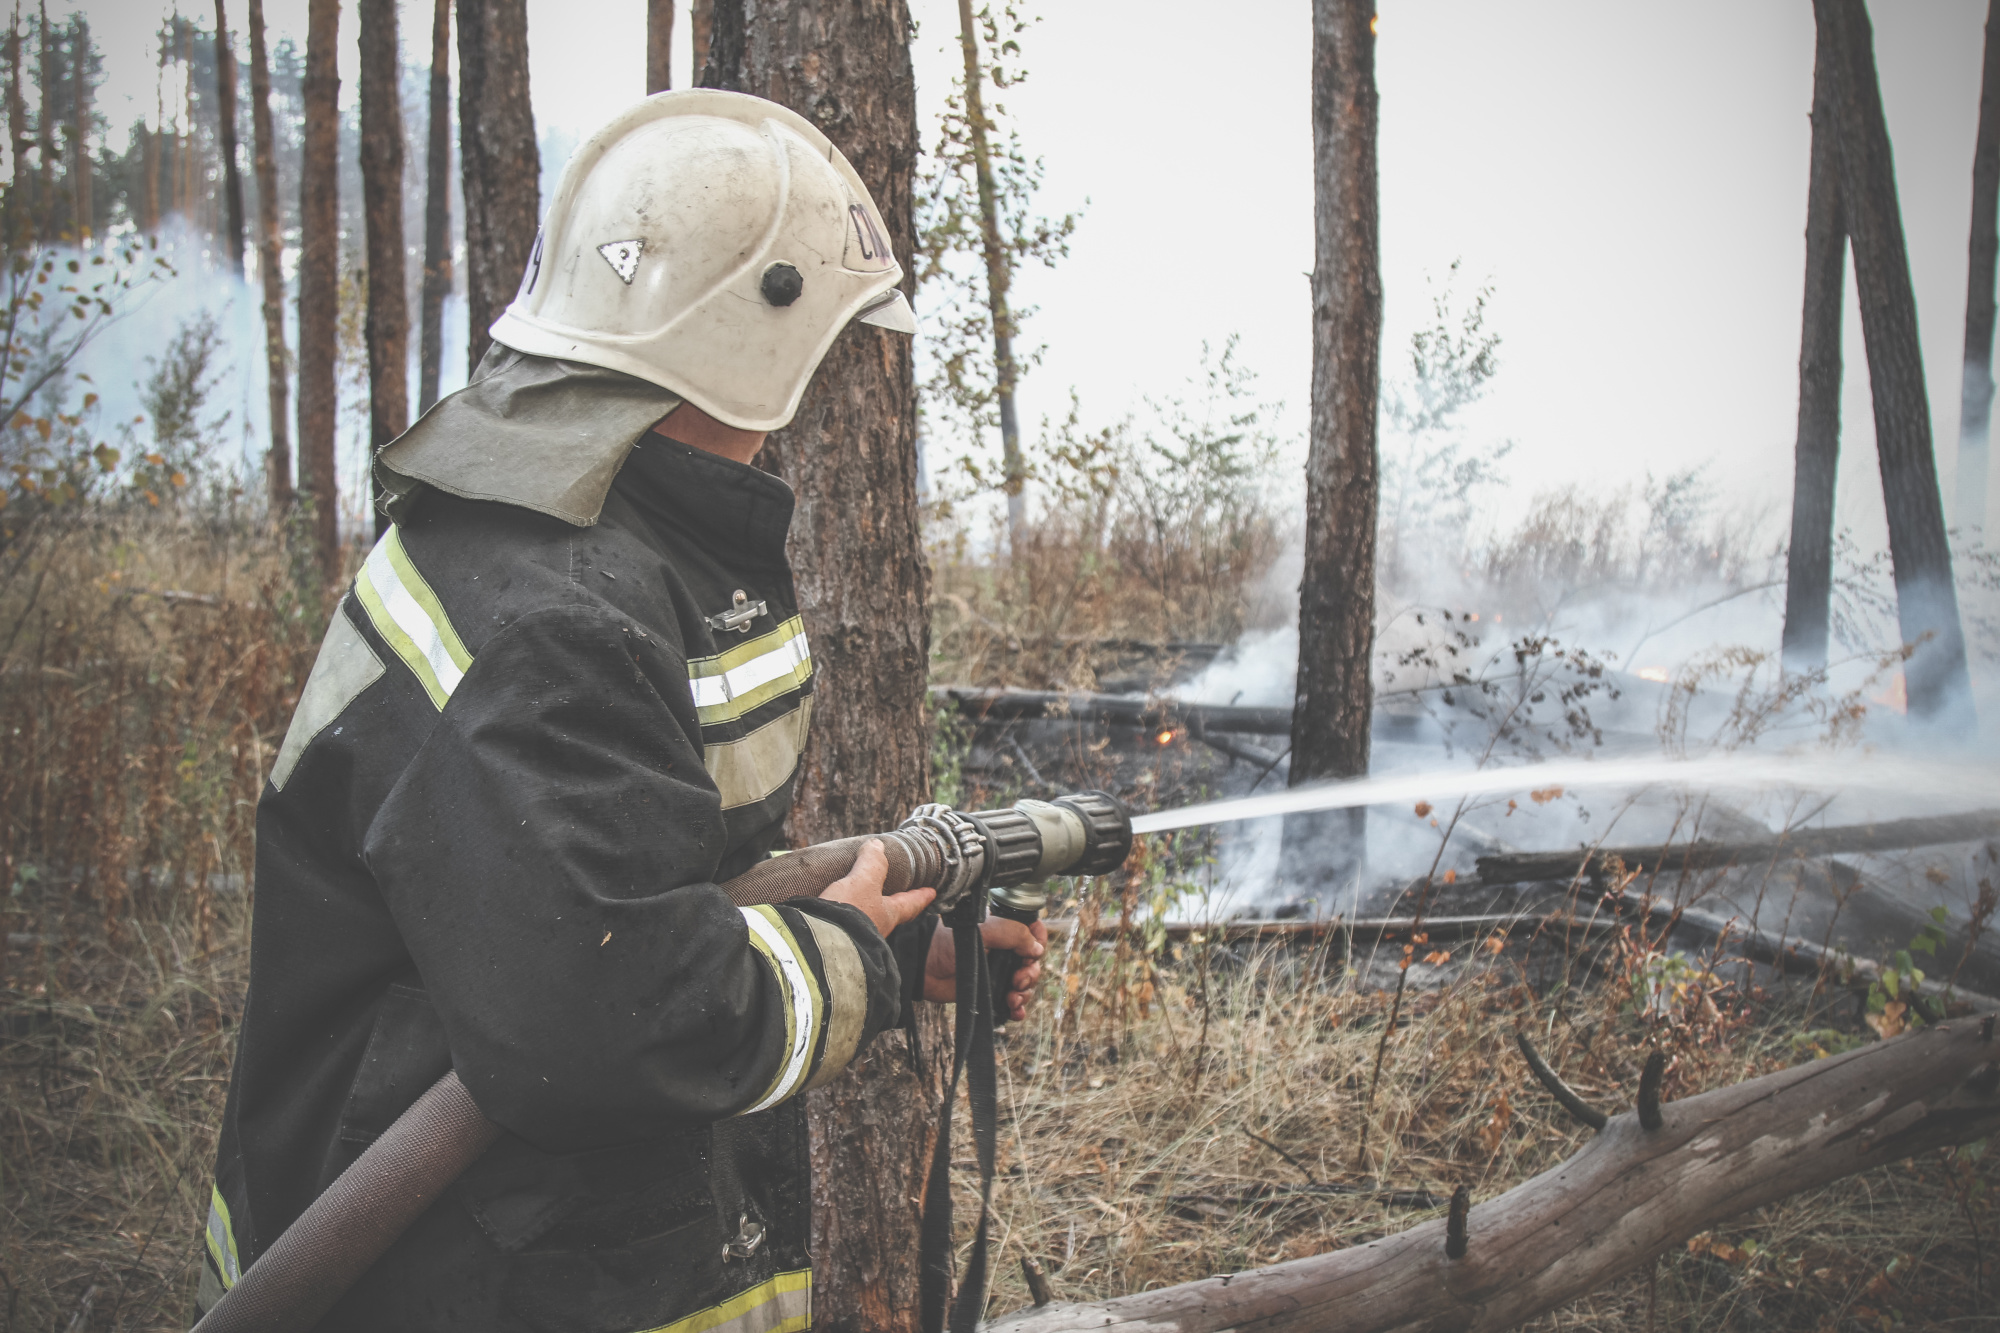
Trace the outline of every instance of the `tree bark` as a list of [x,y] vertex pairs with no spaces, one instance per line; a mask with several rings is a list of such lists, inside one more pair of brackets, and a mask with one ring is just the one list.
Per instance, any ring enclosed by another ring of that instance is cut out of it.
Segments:
[[29,133],[23,81],[25,76],[22,38],[18,12],[11,18],[7,47],[8,76],[6,103],[13,169],[6,209],[7,232],[4,243],[10,250],[22,244],[31,225],[29,208],[33,177],[27,163],[32,140]]
[[1873,59],[1872,32],[1863,0],[1814,0],[1818,22],[1829,29],[1835,63],[1835,112],[1840,131],[1843,210],[1853,249],[1902,637],[1912,651],[1903,666],[1910,717],[1955,735],[1969,735],[1976,723],[1937,474],[1913,293],[1888,136]]
[[646,61],[646,91],[648,95],[671,89],[672,30],[675,18],[675,0],[648,0],[647,10]]
[[1049,1305],[986,1324],[989,1333],[1055,1333],[1059,1330],[1162,1328],[1195,1333],[1254,1327],[1272,1333],[1338,1328],[1344,1333],[1447,1329],[1462,1333],[1495,1333],[1639,1270],[1703,1229],[1790,1195],[1935,1148],[1974,1141],[2000,1129],[2000,1047],[1982,1021],[1961,1019],[1666,1105],[1659,1129],[1643,1129],[1636,1114],[1618,1115],[1574,1157],[1467,1214],[1462,1258],[1447,1258],[1445,1221],[1427,1222],[1393,1237],[1301,1260],[1085,1305]]
[[2000,0],[1991,0],[1986,23],[1979,117],[1974,156],[1967,295],[1955,518],[1957,526],[1969,533],[1983,529],[1988,482],[1990,419],[1995,387],[1992,364],[1996,309],[1996,258],[2000,258]]
[[266,363],[270,437],[265,463],[268,505],[274,518],[288,513],[293,502],[289,424],[288,361],[284,330],[284,285],[273,123],[270,104],[271,88],[261,0],[248,0],[248,28],[252,108],[253,168],[256,177],[259,220],[259,273],[263,297],[262,310],[266,335]]
[[92,114],[92,92],[89,67],[92,45],[88,21],[79,13],[71,18],[71,180],[76,240],[87,245],[94,235],[93,165],[88,140]]
[[469,329],[468,372],[477,367],[490,342],[489,329],[516,293],[536,242],[539,213],[539,160],[530,97],[525,0],[461,0],[458,9],[462,194],[465,208]]
[[1839,133],[1833,110],[1833,59],[1824,25],[1817,34],[1806,226],[1806,253],[1793,502],[1781,658],[1787,670],[1814,671],[1826,665],[1830,619],[1831,567],[1839,440],[1846,240],[1839,171]]
[[[1313,103],[1316,256],[1312,281],[1313,371],[1296,701],[1290,768],[1290,784],[1365,774],[1369,767],[1378,468],[1377,439],[1382,305],[1377,182],[1377,94],[1374,71],[1373,0],[1314,0]],[[1286,877],[1309,894],[1326,897],[1361,871],[1365,863],[1365,812],[1357,811],[1288,817],[1282,851]]]
[[244,275],[245,221],[242,186],[237,159],[238,145],[236,97],[238,77],[234,53],[226,19],[226,0],[216,0],[216,55],[221,154],[223,159],[228,251],[234,273],[239,277]]
[[[790,833],[795,845],[895,825],[927,794],[927,571],[921,552],[915,477],[916,386],[909,338],[853,324],[838,337],[791,425],[768,440],[761,464],[792,484],[800,501],[790,540],[799,564],[799,590],[822,684]],[[917,1328],[919,1210],[950,1042],[940,1006],[919,1005],[923,1070],[915,1070],[901,1034],[887,1034],[835,1082],[808,1095],[814,1181],[815,1330],[896,1333]],[[913,176],[918,141],[906,0],[841,0],[809,7],[720,1],[704,81],[777,100],[810,118],[845,152],[875,196],[906,274],[911,272]]]
[[714,0],[690,0],[690,13],[691,81],[698,86],[724,86],[710,83],[704,74],[710,54],[714,9]]
[[1006,495],[1010,551],[1018,560],[1025,549],[1025,466],[1021,451],[1015,397],[1018,368],[1011,350],[1012,325],[1010,307],[1011,263],[1002,242],[996,192],[987,137],[988,122],[983,109],[983,73],[971,0],[958,0],[966,117],[973,152],[995,358],[995,391],[1003,449],[1003,488]]
[[45,241],[59,236],[59,224],[54,182],[56,158],[55,129],[59,121],[58,94],[61,82],[61,58],[56,36],[48,21],[46,0],[39,7],[40,69],[40,114],[38,120],[39,173],[36,192],[37,236]]
[[[401,110],[397,0],[359,0],[360,40],[360,149],[367,255],[365,331],[370,373],[370,453],[387,445],[408,427],[407,343],[409,322],[403,226],[403,126]],[[375,508],[375,526],[378,537],[389,526],[386,512]]]
[[453,281],[453,262],[449,224],[450,120],[450,30],[451,0],[435,0],[429,85],[424,268],[422,286],[418,411],[420,415],[438,400],[441,375],[443,306]]
[[312,530],[323,577],[331,583],[339,574],[335,448],[337,400],[336,372],[339,228],[337,155],[338,97],[337,48],[340,0],[310,0],[303,98],[305,123],[301,175],[301,241],[298,306],[298,436],[300,493],[310,500]]

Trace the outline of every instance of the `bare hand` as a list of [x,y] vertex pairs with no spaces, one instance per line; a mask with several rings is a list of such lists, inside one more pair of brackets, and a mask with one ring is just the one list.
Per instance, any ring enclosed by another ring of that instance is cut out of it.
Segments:
[[[990,917],[981,925],[982,945],[989,950],[1009,949],[1025,962],[1014,974],[1012,988],[999,1002],[1003,1013],[1012,1021],[1024,1020],[1032,991],[1043,969],[1039,960],[1046,950],[1047,928],[1039,919],[1031,927],[1006,918]],[[951,1003],[955,998],[956,963],[955,944],[951,927],[940,925],[933,937],[927,960],[923,995],[926,1000]]]
[[845,903],[855,907],[870,919],[885,938],[897,927],[917,917],[935,897],[935,889],[922,888],[886,896],[882,890],[887,868],[887,859],[880,839],[871,839],[864,845],[847,875],[828,887],[821,896],[825,900]]

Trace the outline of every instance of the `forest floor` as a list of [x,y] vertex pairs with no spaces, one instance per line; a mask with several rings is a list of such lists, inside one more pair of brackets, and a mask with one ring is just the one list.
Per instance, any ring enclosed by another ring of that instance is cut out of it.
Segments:
[[[1053,1002],[1006,1038],[994,1312],[1029,1304],[1022,1257],[1041,1264],[1059,1300],[1103,1298],[1360,1244],[1437,1216],[1458,1184],[1483,1201],[1560,1162],[1590,1136],[1532,1082],[1513,1042],[1519,1024],[1571,1084],[1607,1111],[1629,1109],[1649,1044],[1670,1050],[1669,1096],[1689,1095],[1874,1039],[1854,995],[1806,980],[1747,995],[1701,961],[1678,969],[1630,932],[1579,958],[1541,942],[1486,940],[1412,969],[1425,974],[1403,999],[1393,1036],[1384,1043],[1395,992],[1354,981],[1382,973],[1286,944],[1186,947],[1149,962],[1136,944],[1053,949]],[[1985,1240],[1995,1234],[1994,1171],[1983,1144],[1891,1165],[1788,1200],[1695,1237],[1652,1269],[1536,1320],[1533,1329],[1833,1330],[1995,1327]]]
[[[1586,1136],[1529,1079],[1512,1042],[1520,1023],[1573,1085],[1608,1110],[1628,1106],[1649,1042],[1672,1053],[1667,1094],[1682,1096],[1873,1039],[1853,992],[1804,981],[1743,995],[1715,967],[1667,965],[1637,934],[1619,934],[1584,957],[1535,940],[1455,942],[1416,958],[1391,1041],[1381,1040],[1396,1001],[1383,967],[1313,947],[1183,940],[1149,952],[1142,930],[1084,947],[1115,904],[1085,901],[1075,934],[1059,929],[1043,1005],[1005,1036],[994,1312],[1029,1303],[1020,1258],[1039,1261],[1062,1300],[1110,1296],[1361,1243],[1432,1218],[1458,1183],[1489,1199],[1576,1151]],[[187,1327],[212,1153],[244,983],[247,939],[240,898],[219,898],[208,950],[195,948],[192,922],[106,948],[58,955],[17,932],[0,1035],[0,1275],[0,1330],[167,1330]],[[1698,1237],[1641,1275],[1542,1318],[1537,1329],[1952,1329],[1994,1326],[1985,1240],[1996,1232],[1993,1160],[1978,1148],[1930,1154],[1787,1200]],[[960,1161],[961,1223],[974,1216],[976,1174]]]

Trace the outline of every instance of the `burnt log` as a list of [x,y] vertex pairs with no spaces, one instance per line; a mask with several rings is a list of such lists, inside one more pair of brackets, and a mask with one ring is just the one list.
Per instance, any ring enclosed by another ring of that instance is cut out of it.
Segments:
[[1694,1234],[1776,1200],[1932,1149],[1971,1142],[2000,1130],[2000,1053],[1983,1024],[1961,1019],[1663,1105],[1660,1129],[1644,1131],[1635,1112],[1616,1116],[1574,1156],[1511,1191],[1468,1209],[1463,1258],[1446,1256],[1447,1221],[1430,1221],[1388,1238],[1331,1253],[1098,1302],[1052,1304],[986,1322],[987,1333],[1056,1333],[1066,1330],[1170,1327],[1186,1333],[1255,1327],[1268,1333],[1338,1327],[1344,1333],[1448,1328],[1471,1333],[1508,1328],[1643,1268]]
[[1818,829],[1799,829],[1774,839],[1745,842],[1710,842],[1700,840],[1674,845],[1489,855],[1476,858],[1479,881],[1488,886],[1566,880],[1606,873],[1615,862],[1628,871],[1641,869],[1674,872],[1768,863],[1776,859],[1807,859],[1975,841],[2000,835],[2000,811],[1987,810],[1946,816],[1924,817]]
[[1289,736],[1293,727],[1291,709],[1192,704],[1161,698],[1139,698],[1083,692],[1052,692],[990,688],[934,687],[931,692],[933,702],[951,707],[978,722],[1042,719],[1143,727],[1170,727],[1200,738],[1208,732]]

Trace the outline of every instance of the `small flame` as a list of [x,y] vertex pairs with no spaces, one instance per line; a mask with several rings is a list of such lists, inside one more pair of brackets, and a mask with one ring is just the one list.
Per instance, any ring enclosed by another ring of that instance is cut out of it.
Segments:
[[1667,683],[1670,679],[1670,674],[1667,668],[1661,667],[1642,667],[1636,669],[1633,674],[1638,678],[1659,683]]
[[1371,34],[1379,34],[1379,14],[1371,16],[1370,28]]
[[1161,746],[1165,746],[1171,743],[1175,738],[1176,732],[1171,729],[1163,729],[1156,735],[1156,743]]

